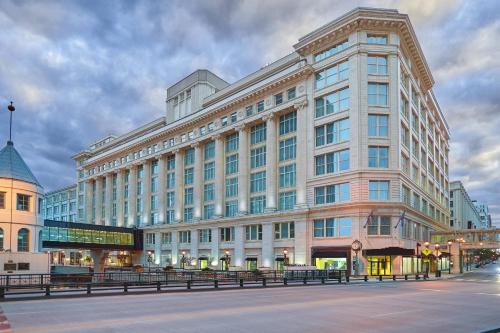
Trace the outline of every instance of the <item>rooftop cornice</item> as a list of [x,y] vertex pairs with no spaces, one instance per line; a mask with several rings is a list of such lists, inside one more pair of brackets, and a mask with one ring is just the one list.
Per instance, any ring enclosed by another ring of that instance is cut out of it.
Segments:
[[415,61],[418,72],[422,79],[424,91],[432,88],[434,81],[431,73],[409,18],[407,14],[400,14],[397,10],[369,8],[356,8],[335,20],[319,28],[299,39],[298,43],[294,45],[296,51],[303,56],[319,51],[325,43],[330,43],[343,37],[356,30],[373,28],[382,29],[396,29],[400,32],[401,40],[405,42],[408,50]]

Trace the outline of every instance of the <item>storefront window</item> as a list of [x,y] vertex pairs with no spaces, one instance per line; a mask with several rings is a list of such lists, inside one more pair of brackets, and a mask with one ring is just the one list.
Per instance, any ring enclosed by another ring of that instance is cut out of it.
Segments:
[[368,262],[368,271],[369,275],[377,276],[380,275],[392,275],[392,260],[391,256],[369,256],[368,258],[367,256]]
[[317,269],[328,269],[332,270],[335,269],[342,270],[346,270],[347,268],[347,259],[345,258],[316,258],[315,261],[315,265]]

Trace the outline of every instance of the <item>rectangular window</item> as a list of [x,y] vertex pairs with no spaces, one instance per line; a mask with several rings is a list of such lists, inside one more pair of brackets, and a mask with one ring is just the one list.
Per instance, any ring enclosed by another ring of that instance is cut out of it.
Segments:
[[225,117],[223,117],[219,120],[221,120],[221,126],[223,127],[227,126],[228,122],[228,119],[226,115]]
[[223,242],[232,242],[234,239],[234,227],[227,227],[223,228],[219,228],[220,232],[220,241]]
[[388,147],[384,147],[370,146],[368,149],[368,157],[369,167],[380,168],[388,168]]
[[280,192],[279,195],[279,210],[289,210],[293,209],[296,203],[296,192],[294,191],[288,191],[286,192]]
[[250,154],[251,168],[258,168],[266,165],[266,145],[255,149],[251,149]]
[[374,137],[388,137],[388,116],[386,115],[376,115],[370,114],[368,117],[368,135]]
[[245,107],[246,116],[248,117],[253,115],[253,105],[250,105]]
[[275,105],[279,105],[283,103],[283,93],[279,93],[274,96],[274,99]]
[[172,172],[167,174],[167,189],[173,189],[175,186],[175,173]]
[[250,132],[251,136],[251,145],[266,141],[266,123],[263,123],[252,127],[251,128]]
[[337,143],[349,140],[350,133],[349,124],[349,118],[345,118],[337,121],[320,126],[315,128],[315,142],[317,147],[327,144]]
[[214,213],[215,207],[213,204],[209,204],[204,206],[204,219],[212,219],[214,217]]
[[234,177],[236,178],[232,178],[226,179],[226,197],[233,197],[238,195],[238,178]]
[[320,89],[335,83],[343,80],[348,79],[349,73],[349,61],[344,61],[326,69],[316,73],[315,77],[315,81],[316,89]]
[[387,74],[387,57],[383,56],[368,56],[368,74],[372,74],[383,75]]
[[226,175],[228,175],[233,174],[238,172],[238,154],[233,154],[235,155],[227,156],[226,159]]
[[191,233],[188,229],[188,231],[179,231],[179,235],[178,233],[179,239],[179,243],[191,243]]
[[409,149],[410,147],[410,133],[407,127],[402,125],[401,128],[401,141],[404,146]]
[[194,163],[194,152],[195,154],[194,148],[190,148],[185,151],[184,162],[186,166],[190,165]]
[[259,225],[247,225],[245,228],[245,237],[246,241],[255,241],[262,240],[262,225],[258,224]]
[[17,210],[22,211],[30,211],[30,197],[29,195],[21,194],[18,193],[17,196]]
[[322,116],[336,113],[350,109],[349,108],[349,88],[345,88],[325,96],[315,99],[315,117],[317,118]]
[[146,233],[145,235],[146,240],[146,244],[149,245],[154,245],[155,243],[155,234],[153,233]]
[[257,112],[261,112],[264,111],[265,106],[264,104],[264,100],[260,101],[257,104]]
[[373,218],[368,221],[367,230],[367,234],[370,235],[379,235],[390,236],[391,234],[391,220],[390,216],[374,216]]
[[266,190],[266,173],[267,172],[263,171],[261,172],[251,173],[250,178],[250,191],[251,193],[262,192]]
[[297,158],[296,157],[296,137],[293,137],[285,140],[281,140],[279,143],[279,157],[280,161],[284,161]]
[[371,34],[367,35],[367,43],[374,44],[387,44],[387,36],[383,35],[374,35]]
[[186,168],[184,172],[184,183],[185,185],[189,185],[193,184],[194,178],[194,168]]
[[290,100],[294,99],[296,96],[296,88],[294,87],[287,90],[287,99]]
[[352,219],[348,217],[341,217],[339,218],[330,218],[314,220],[313,229],[314,237],[318,238],[327,237],[329,238],[334,237],[347,237],[351,236]]
[[175,211],[173,210],[167,210],[166,222],[167,224],[171,224],[174,223]]
[[171,155],[167,157],[167,170],[171,171],[175,170],[175,155]]
[[226,145],[225,149],[226,153],[237,151],[239,147],[239,136],[237,132],[226,137]]
[[212,240],[211,235],[211,229],[202,229],[200,230],[199,231],[199,243],[211,243]]
[[161,244],[171,244],[172,240],[172,236],[171,232],[162,232],[161,235]]
[[206,181],[211,180],[215,178],[215,162],[209,162],[204,164],[204,180]]
[[296,111],[294,111],[281,116],[280,115],[279,124],[279,134],[282,135],[293,132],[295,132],[297,127],[297,120]]
[[350,183],[342,183],[340,184],[332,185],[317,187],[314,190],[315,200],[315,204],[324,204],[348,201],[350,200]]
[[204,187],[204,201],[213,201],[214,199],[214,192],[215,194],[214,187],[214,183],[209,183],[211,184],[205,184]]
[[296,182],[296,164],[294,163],[292,164],[291,164],[279,167],[279,182],[280,188],[283,188],[294,187]]
[[284,223],[275,223],[274,226],[274,230],[275,236],[273,237],[277,240],[286,239],[293,239],[294,237],[294,222],[286,222]]
[[372,200],[389,200],[389,181],[369,181],[369,199]]
[[175,205],[175,192],[171,191],[172,192],[167,192],[167,201],[166,199],[167,208],[173,208]]
[[237,215],[238,211],[238,202],[237,200],[234,200],[230,201],[226,201],[226,204],[225,209],[226,213],[225,216],[229,217],[233,217]]
[[315,167],[316,175],[321,175],[327,173],[335,173],[343,171],[349,170],[350,166],[350,153],[348,148],[344,150],[338,151],[316,156],[315,159]]
[[346,39],[336,44],[330,48],[315,55],[314,58],[315,62],[316,62],[320,61],[337,53],[345,49],[349,46],[348,40]]
[[407,120],[409,117],[409,104],[406,98],[401,94],[400,97],[400,112]]
[[185,188],[184,193],[184,204],[187,205],[192,205],[194,201],[193,200],[193,189],[192,187],[190,188]]
[[385,83],[368,83],[368,104],[372,106],[387,106],[388,104],[388,97],[387,99],[388,91],[388,85]]
[[205,160],[209,160],[215,157],[215,143],[216,142],[212,141],[207,143],[204,145],[204,158]]
[[185,222],[189,222],[193,221],[193,208],[191,207],[184,209],[184,220]]
[[265,209],[266,205],[266,196],[258,196],[250,198],[250,213],[252,214],[256,214],[263,213]]
[[230,117],[231,123],[235,123],[237,120],[237,113],[235,112],[231,114]]

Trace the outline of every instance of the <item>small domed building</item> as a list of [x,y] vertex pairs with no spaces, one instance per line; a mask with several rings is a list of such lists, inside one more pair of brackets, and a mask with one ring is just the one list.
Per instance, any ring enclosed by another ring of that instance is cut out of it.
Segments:
[[48,253],[41,253],[41,231],[43,227],[43,221],[41,210],[43,195],[43,188],[15,148],[13,141],[8,141],[6,145],[0,152],[0,274],[13,273],[48,273]]

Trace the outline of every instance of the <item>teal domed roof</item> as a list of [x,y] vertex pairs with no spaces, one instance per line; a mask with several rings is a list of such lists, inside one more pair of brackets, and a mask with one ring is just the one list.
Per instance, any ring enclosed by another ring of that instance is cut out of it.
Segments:
[[13,141],[8,141],[6,146],[0,151],[0,178],[13,179],[31,183],[36,185],[41,186],[40,184],[20,155],[14,147]]

